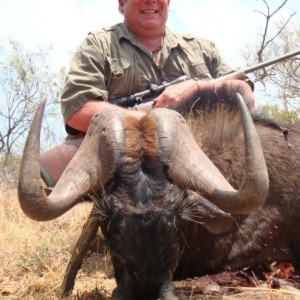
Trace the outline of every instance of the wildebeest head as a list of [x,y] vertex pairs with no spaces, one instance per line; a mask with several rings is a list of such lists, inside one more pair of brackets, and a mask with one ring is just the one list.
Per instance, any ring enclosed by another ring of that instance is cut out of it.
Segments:
[[49,196],[45,194],[40,182],[38,157],[39,147],[39,133],[43,109],[41,105],[37,113],[26,143],[20,171],[19,190],[19,199],[21,207],[29,217],[41,221],[53,219],[61,215],[80,201],[83,196],[90,194],[102,195],[96,198],[95,216],[99,218],[102,230],[110,249],[118,286],[114,293],[115,299],[156,299],[160,293],[162,298],[173,297],[170,285],[179,254],[177,237],[180,233],[180,222],[182,218],[195,220],[203,218],[206,229],[219,232],[218,219],[230,228],[233,222],[223,211],[237,213],[248,213],[264,204],[268,190],[268,178],[262,151],[249,113],[244,109],[245,119],[246,167],[244,180],[239,190],[233,189],[227,181],[194,141],[182,116],[175,112],[167,109],[156,109],[139,122],[117,110],[107,110],[95,115],[84,140],[79,149]]
[[184,211],[180,207],[184,192],[181,188],[171,182],[166,175],[166,167],[161,159],[157,144],[156,126],[154,120],[150,118],[141,123],[131,119],[125,120],[123,124],[124,146],[119,149],[120,154],[114,175],[106,187],[102,197],[96,197],[94,216],[100,220],[100,226],[107,243],[114,267],[115,275],[118,287],[114,294],[115,299],[121,296],[125,299],[157,299],[162,288],[172,281],[173,272],[176,266],[179,253],[177,237],[179,233],[178,222],[180,211]]
[[106,238],[114,268],[115,276],[118,286],[116,293],[120,295],[125,299],[157,299],[162,291],[163,286],[171,283],[178,258],[179,253],[177,237],[179,233],[176,222],[177,222],[174,212],[170,208],[166,211],[158,209],[150,209],[146,211],[142,208],[133,211],[123,210],[117,211],[107,223],[102,225],[103,233]]
[[168,195],[160,199],[154,199],[150,202],[133,206],[120,206],[119,195],[107,195],[105,200],[95,200],[99,204],[95,208],[95,217],[101,220],[101,228],[106,241],[113,264],[118,287],[114,292],[115,299],[155,299],[170,299],[166,296],[169,292],[172,296],[172,279],[180,254],[178,235],[182,235],[181,228],[182,220],[194,221],[200,223],[209,231],[215,233],[225,232],[232,229],[235,224],[230,215],[225,213],[198,195],[188,191],[184,192],[175,186],[170,186]]

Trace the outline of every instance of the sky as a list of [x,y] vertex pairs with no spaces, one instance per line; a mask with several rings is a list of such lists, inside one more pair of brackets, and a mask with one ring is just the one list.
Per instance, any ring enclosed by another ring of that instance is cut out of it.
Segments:
[[[64,66],[68,68],[72,54],[90,31],[122,21],[122,17],[117,8],[118,0],[112,0],[0,0],[0,45],[4,47],[10,38],[22,43],[27,47],[32,48],[39,46],[52,46],[51,58],[49,60],[50,65],[55,69]],[[256,11],[265,11],[266,7],[262,0],[171,0],[168,23],[169,27],[175,31],[192,33],[211,40],[216,44],[225,60],[234,68],[239,67],[243,68],[241,54],[244,48],[255,43],[258,39],[265,21],[261,13]],[[300,7],[299,0],[289,0],[278,18],[297,12],[293,19],[300,24]],[[269,0],[271,11],[277,8],[284,0]]]

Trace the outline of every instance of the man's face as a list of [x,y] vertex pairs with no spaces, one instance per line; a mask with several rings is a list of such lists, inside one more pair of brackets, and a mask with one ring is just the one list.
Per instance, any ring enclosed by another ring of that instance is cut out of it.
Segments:
[[164,34],[165,25],[168,15],[168,8],[170,0],[119,0],[119,8],[120,12],[124,14],[125,22],[129,29],[136,34],[145,36],[157,33],[158,34]]

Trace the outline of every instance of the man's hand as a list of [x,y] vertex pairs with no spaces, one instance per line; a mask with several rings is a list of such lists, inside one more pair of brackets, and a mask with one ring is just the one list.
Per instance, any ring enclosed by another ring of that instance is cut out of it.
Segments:
[[162,107],[167,107],[170,105],[180,102],[188,97],[198,89],[198,87],[197,82],[193,79],[191,79],[180,83],[168,86],[158,97],[153,100],[153,108]]

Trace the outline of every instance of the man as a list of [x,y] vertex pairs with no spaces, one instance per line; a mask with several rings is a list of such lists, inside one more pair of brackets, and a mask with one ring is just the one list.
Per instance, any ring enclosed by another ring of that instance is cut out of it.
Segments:
[[[90,121],[94,114],[108,108],[123,110],[140,120],[151,108],[166,107],[180,102],[206,86],[215,84],[211,79],[217,78],[233,70],[225,64],[215,46],[212,42],[198,38],[188,34],[178,34],[171,31],[166,25],[170,0],[119,0],[119,11],[124,15],[124,22],[89,34],[74,55],[61,97],[62,112],[66,126],[66,131],[71,135],[76,135],[87,131]],[[165,81],[170,81],[182,75],[187,75],[188,80],[168,87],[149,104],[141,105],[135,110],[126,109],[113,104],[115,98],[147,89],[150,83],[159,84]],[[52,165],[46,162],[45,154],[40,158],[46,169]],[[67,149],[57,147],[54,151],[63,152]],[[246,84],[247,93],[252,94],[251,88]],[[248,103],[249,107],[253,107],[254,101]],[[58,152],[55,157],[60,157]],[[255,99],[250,95],[249,99]]]

